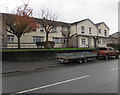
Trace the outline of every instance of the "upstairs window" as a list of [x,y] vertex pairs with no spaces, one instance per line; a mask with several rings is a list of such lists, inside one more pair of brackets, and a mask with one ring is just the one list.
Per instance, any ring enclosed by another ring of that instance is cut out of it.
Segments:
[[85,33],[85,27],[83,26],[81,26],[81,33]]
[[14,35],[7,35],[7,42],[10,43],[14,42]]
[[91,26],[89,29],[89,34],[91,34]]
[[104,30],[104,36],[107,36],[107,32],[108,31]]
[[42,25],[40,25],[40,32],[44,32],[44,26]]
[[66,28],[65,26],[63,29],[64,32],[67,32],[68,30],[67,26]]
[[33,36],[33,42],[43,42],[44,41],[44,37],[40,36]]
[[100,28],[98,32],[101,34],[101,30]]
[[51,31],[52,33],[56,33],[57,31],[57,27],[53,27]]

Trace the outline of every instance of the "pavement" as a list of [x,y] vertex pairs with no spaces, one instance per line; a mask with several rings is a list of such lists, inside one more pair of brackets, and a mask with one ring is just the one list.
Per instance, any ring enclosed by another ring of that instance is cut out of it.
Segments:
[[23,62],[14,62],[16,61],[12,62],[8,61],[3,61],[2,64],[2,74],[6,74],[13,73],[22,72],[34,70],[42,69],[56,67],[62,65],[58,63],[56,59],[52,59],[50,60],[37,61]]

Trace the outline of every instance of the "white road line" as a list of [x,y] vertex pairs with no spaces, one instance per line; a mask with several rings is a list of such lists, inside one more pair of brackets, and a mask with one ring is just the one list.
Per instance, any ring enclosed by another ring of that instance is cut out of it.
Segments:
[[114,71],[119,69],[120,68],[116,68],[109,70],[110,71]]
[[62,81],[55,83],[43,86],[30,89],[18,92],[11,94],[9,95],[15,95],[29,92],[41,89],[54,86],[65,83],[77,80],[82,79],[88,77],[90,77],[90,75],[86,75],[84,76],[83,76],[71,79],[63,81]]

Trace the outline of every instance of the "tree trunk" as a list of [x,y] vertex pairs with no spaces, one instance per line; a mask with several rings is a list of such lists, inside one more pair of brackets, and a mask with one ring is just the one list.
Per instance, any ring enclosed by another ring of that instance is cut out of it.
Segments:
[[18,49],[20,49],[20,36],[16,37],[18,38]]
[[48,33],[46,33],[46,42],[48,42]]
[[50,33],[46,33],[46,47],[44,48],[48,48],[48,34]]
[[67,40],[67,46],[65,47],[69,47],[69,37]]

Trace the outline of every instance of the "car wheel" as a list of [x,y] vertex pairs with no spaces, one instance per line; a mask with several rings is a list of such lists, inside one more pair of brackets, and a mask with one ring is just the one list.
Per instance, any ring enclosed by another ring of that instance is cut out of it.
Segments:
[[107,53],[104,58],[107,59],[109,59],[109,55]]
[[79,59],[79,64],[83,63],[82,62],[82,59]]
[[118,54],[114,57],[118,59],[119,58],[119,54]]
[[84,59],[84,63],[87,63],[89,61],[86,59]]

